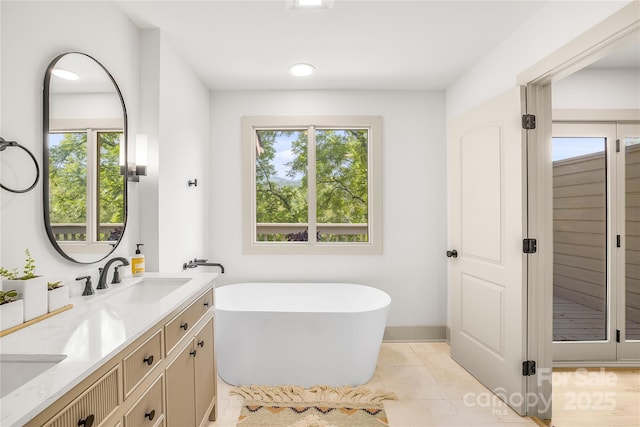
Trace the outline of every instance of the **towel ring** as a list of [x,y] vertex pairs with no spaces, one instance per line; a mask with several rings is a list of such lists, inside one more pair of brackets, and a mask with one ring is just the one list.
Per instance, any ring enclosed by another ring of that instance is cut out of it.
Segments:
[[26,152],[30,156],[34,163],[36,168],[36,177],[32,185],[25,189],[19,190],[14,189],[7,187],[0,183],[0,188],[15,193],[25,193],[31,190],[35,187],[38,182],[40,175],[40,171],[37,160],[30,150],[15,141],[6,141],[4,138],[0,137],[0,151],[4,151],[8,147],[16,147],[20,148]]

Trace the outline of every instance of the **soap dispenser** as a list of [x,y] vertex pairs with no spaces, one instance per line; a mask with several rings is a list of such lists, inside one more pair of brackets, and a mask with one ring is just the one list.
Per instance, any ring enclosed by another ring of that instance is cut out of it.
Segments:
[[145,256],[141,253],[140,246],[143,246],[143,244],[136,244],[137,248],[134,255],[132,256],[131,260],[132,276],[137,277],[142,276],[145,270]]

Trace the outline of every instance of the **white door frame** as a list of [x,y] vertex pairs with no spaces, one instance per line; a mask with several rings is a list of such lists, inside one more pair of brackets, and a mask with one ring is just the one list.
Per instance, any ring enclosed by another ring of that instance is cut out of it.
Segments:
[[[545,161],[550,154],[552,114],[551,101],[551,83],[565,77],[606,56],[615,50],[637,39],[640,29],[640,2],[632,2],[602,22],[517,76],[516,84],[527,86],[527,113],[536,115],[537,128],[528,132],[527,154],[528,172],[527,176],[528,196],[528,235],[538,239],[538,256],[529,256],[527,284],[528,302],[528,335],[527,355],[530,360],[535,360],[539,368],[537,375],[528,378],[528,393],[543,397],[551,395],[552,339],[552,275],[553,261],[552,218],[551,211],[552,201],[551,194],[542,190],[551,187],[551,162]],[[551,408],[538,398],[538,418],[551,418]],[[534,415],[535,409],[531,408],[530,414]]]

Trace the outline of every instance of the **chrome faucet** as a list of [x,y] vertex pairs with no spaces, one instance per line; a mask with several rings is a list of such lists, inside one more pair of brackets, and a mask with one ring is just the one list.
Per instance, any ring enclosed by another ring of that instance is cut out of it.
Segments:
[[[106,283],[109,267],[115,262],[120,261],[124,267],[125,266],[129,265],[128,260],[122,257],[114,257],[108,261],[100,271],[100,275],[96,289],[106,289],[109,287]],[[118,274],[115,274],[111,283],[113,284],[117,283],[121,283],[121,281]]]

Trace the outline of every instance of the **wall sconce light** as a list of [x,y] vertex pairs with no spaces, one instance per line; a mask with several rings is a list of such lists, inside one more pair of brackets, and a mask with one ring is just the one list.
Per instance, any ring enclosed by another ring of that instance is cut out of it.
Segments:
[[139,177],[147,175],[148,156],[147,151],[147,135],[141,134],[137,134],[135,144],[135,157],[129,161],[125,161],[124,156],[124,150],[121,150],[120,157],[120,166],[121,174],[124,174],[126,170],[127,180],[133,182],[139,182]]
[[147,176],[148,154],[147,150],[148,146],[147,139],[147,135],[139,134],[136,135],[136,139],[135,176]]

